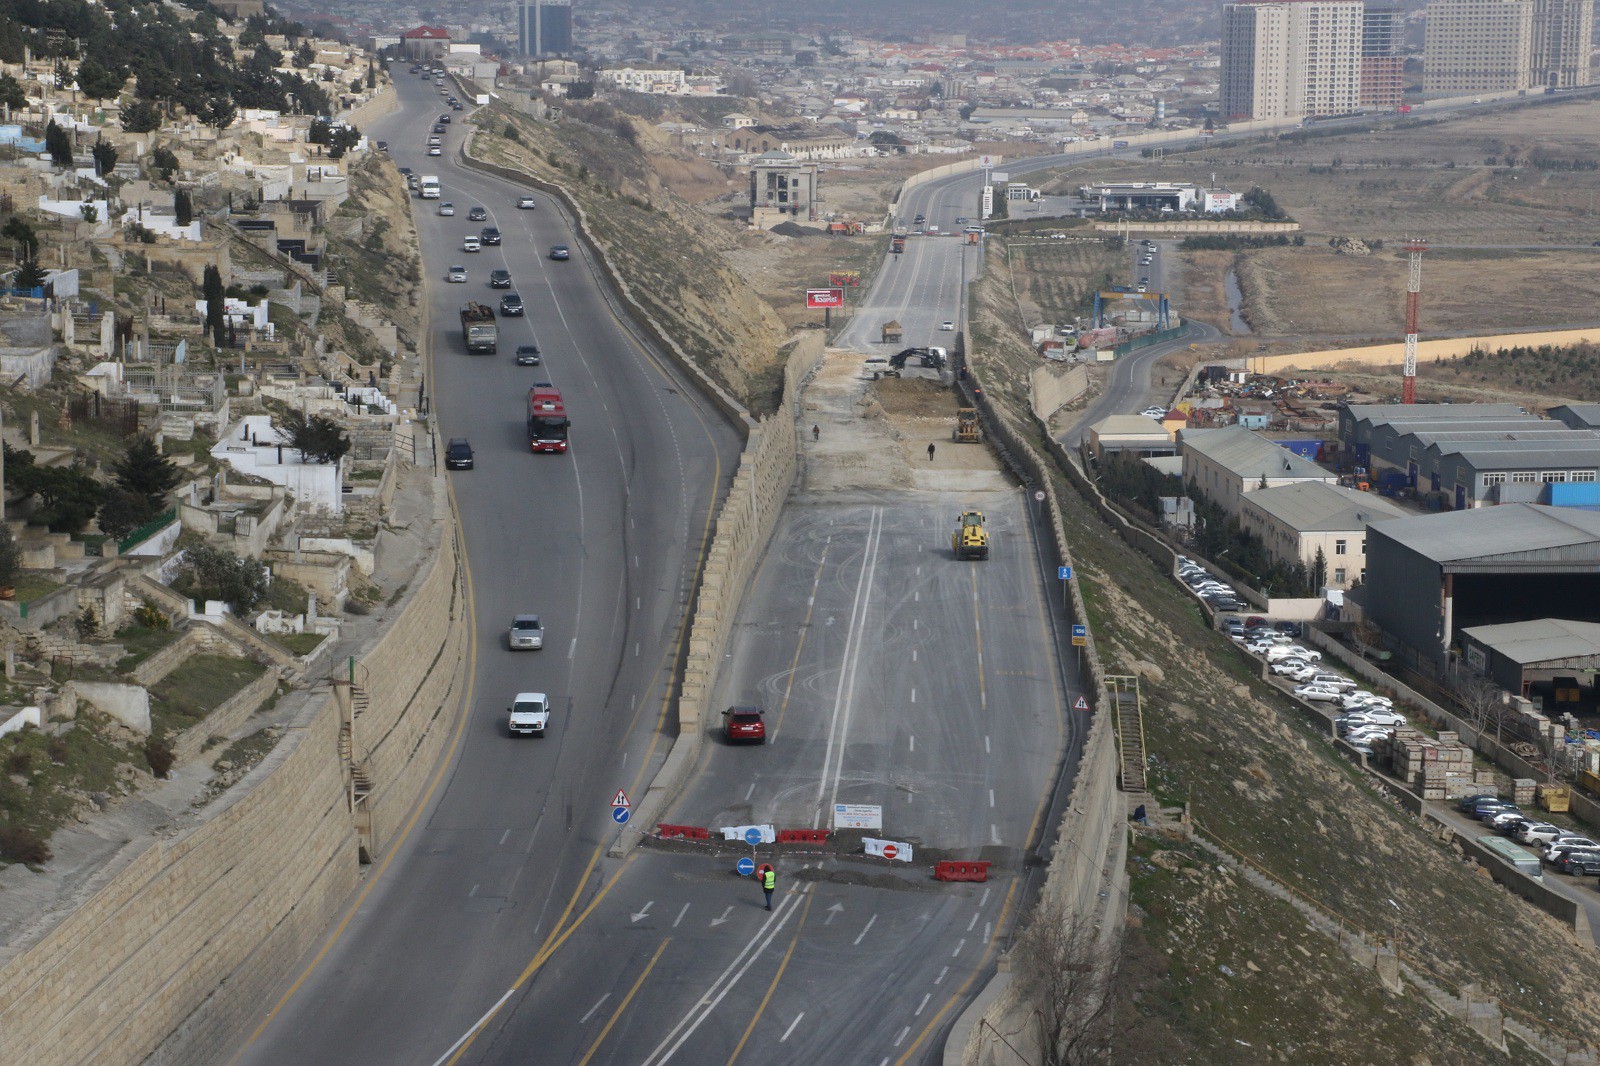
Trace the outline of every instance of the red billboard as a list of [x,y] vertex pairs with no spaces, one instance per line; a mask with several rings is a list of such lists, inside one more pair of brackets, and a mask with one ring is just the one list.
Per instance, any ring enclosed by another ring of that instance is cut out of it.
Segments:
[[842,307],[844,302],[843,288],[826,288],[822,289],[806,289],[806,305],[808,309],[828,309]]

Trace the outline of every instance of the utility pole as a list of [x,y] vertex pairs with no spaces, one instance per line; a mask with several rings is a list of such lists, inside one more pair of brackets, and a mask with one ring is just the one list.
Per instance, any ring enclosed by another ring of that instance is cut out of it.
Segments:
[[1405,308],[1406,328],[1404,358],[1402,403],[1408,405],[1416,403],[1415,393],[1422,257],[1428,245],[1425,238],[1408,238],[1405,247],[1409,257],[1409,272]]

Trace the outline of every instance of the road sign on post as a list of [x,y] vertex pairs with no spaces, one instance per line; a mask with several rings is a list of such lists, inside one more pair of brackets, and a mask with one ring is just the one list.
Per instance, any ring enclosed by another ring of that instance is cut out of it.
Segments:
[[747,829],[744,835],[745,841],[752,846],[759,845],[763,840],[763,834],[760,828],[754,827]]
[[1071,641],[1073,645],[1079,647],[1086,646],[1087,642],[1087,625],[1075,624],[1071,626]]
[[1058,567],[1058,579],[1062,582],[1063,594],[1063,610],[1069,609],[1069,591],[1067,583],[1071,581],[1073,576],[1073,568],[1069,565],[1062,565]]
[[612,815],[614,822],[619,825],[624,825],[629,820],[631,812],[629,808],[625,807],[614,807]]
[[753,859],[749,857],[741,857],[736,864],[736,869],[739,875],[744,876],[749,876],[753,874],[755,870],[755,863]]
[[631,804],[624,791],[619,789],[615,795],[611,805],[615,807],[630,807]]

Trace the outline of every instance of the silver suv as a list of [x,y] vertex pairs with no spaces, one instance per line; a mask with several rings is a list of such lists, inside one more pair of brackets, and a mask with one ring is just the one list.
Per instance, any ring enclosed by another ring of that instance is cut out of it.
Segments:
[[539,616],[530,614],[515,615],[509,631],[509,646],[512,650],[533,649],[542,649],[544,632]]

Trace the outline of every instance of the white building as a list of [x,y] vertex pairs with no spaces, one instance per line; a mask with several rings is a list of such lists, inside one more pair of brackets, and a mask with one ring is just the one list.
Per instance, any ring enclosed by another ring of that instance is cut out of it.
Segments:
[[342,512],[342,480],[347,459],[328,464],[307,463],[295,449],[283,444],[268,415],[249,415],[229,430],[227,437],[211,449],[211,456],[240,472],[260,477],[285,488],[304,504],[337,514]]
[[1365,576],[1367,527],[1371,524],[1407,516],[1407,512],[1380,496],[1321,482],[1305,482],[1250,492],[1242,498],[1238,515],[1242,529],[1260,538],[1274,559],[1291,564],[1297,562],[1312,567],[1320,550],[1326,567],[1324,582],[1327,587],[1344,589]]
[[1237,426],[1216,429],[1186,429],[1179,432],[1179,443],[1184,462],[1183,475],[1185,483],[1195,485],[1228,514],[1238,517],[1246,494],[1259,490],[1305,482],[1336,483],[1336,475],[1263,437]]
[[1221,102],[1224,119],[1271,119],[1344,114],[1357,110],[1360,104],[1364,0],[1246,0],[1223,5]]
[[644,93],[680,94],[685,91],[686,75],[681,69],[642,69],[627,67],[598,70],[596,77],[622,91]]

